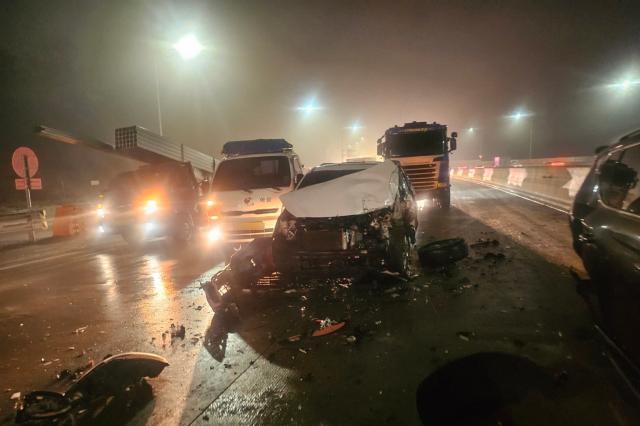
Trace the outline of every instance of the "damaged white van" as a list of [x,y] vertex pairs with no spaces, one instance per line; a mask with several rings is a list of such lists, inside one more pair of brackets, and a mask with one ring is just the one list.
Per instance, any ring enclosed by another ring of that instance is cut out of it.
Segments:
[[208,239],[235,244],[247,243],[258,237],[271,236],[277,219],[281,212],[281,196],[293,190],[303,176],[303,168],[298,157],[292,150],[292,145],[283,139],[257,139],[259,140],[232,141],[224,144],[222,152],[224,157],[216,168],[211,185],[211,196],[208,202],[208,213],[211,225]]
[[388,160],[383,162],[355,162],[322,165],[311,170],[302,180],[296,190],[281,197],[284,209],[278,220],[273,236],[273,258],[276,269],[290,279],[307,273],[345,276],[356,276],[370,269],[387,269],[405,275],[409,274],[412,247],[418,226],[414,194],[407,178],[396,162]]

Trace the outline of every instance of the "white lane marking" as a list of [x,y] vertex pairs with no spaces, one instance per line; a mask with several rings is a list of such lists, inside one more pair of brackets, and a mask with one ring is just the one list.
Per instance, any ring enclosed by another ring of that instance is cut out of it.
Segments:
[[79,254],[82,252],[71,252],[73,253],[68,253],[50,256],[48,257],[35,259],[0,267],[0,271],[4,271],[34,264],[44,262],[61,258]]
[[483,186],[489,187],[500,191],[534,203],[541,205],[565,214],[569,214],[569,210],[560,208],[538,200],[522,195],[510,190],[502,188],[487,182],[483,182],[474,180],[462,179],[467,182],[474,183]]

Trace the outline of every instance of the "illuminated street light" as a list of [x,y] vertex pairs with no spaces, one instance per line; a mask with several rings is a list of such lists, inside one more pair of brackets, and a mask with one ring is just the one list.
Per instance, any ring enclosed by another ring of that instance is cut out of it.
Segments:
[[522,120],[523,118],[532,117],[529,121],[530,126],[529,127],[529,159],[531,159],[533,155],[533,140],[534,122],[533,118],[534,114],[523,110],[518,110],[511,114],[506,117],[517,122]]
[[635,86],[639,86],[640,84],[640,80],[630,78],[626,78],[624,79],[619,81],[615,83],[610,84],[606,87],[613,89],[618,90],[622,92],[626,92],[631,89]]
[[181,38],[178,42],[173,45],[173,47],[179,54],[184,60],[189,60],[194,58],[198,56],[202,51],[204,47],[193,34],[187,34]]
[[[173,47],[181,57],[184,60],[190,60],[198,56],[204,49],[204,47],[193,34],[187,34],[173,44]],[[154,63],[154,68],[156,95],[156,105],[157,111],[159,132],[160,136],[163,136],[162,112],[161,106],[160,85],[158,70],[158,59],[156,56]]]
[[469,133],[474,133],[474,129],[475,130],[473,127],[471,127],[468,129]]
[[304,104],[296,108],[296,110],[300,111],[306,115],[308,115],[316,111],[322,110],[323,108],[317,104],[315,97],[310,99]]
[[347,129],[351,130],[352,133],[355,133],[364,128],[358,121],[355,122],[349,126],[347,126]]

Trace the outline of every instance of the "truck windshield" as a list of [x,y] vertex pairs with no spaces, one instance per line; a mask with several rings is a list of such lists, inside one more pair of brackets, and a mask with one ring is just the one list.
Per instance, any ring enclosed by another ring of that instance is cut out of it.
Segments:
[[432,132],[398,134],[390,136],[387,143],[392,157],[416,156],[427,155],[436,155],[443,154],[445,146],[443,132],[439,131],[430,131]]
[[254,157],[226,160],[221,163],[216,172],[212,184],[212,190],[217,191],[225,191],[267,188],[286,187],[290,185],[291,180],[291,176],[288,158],[283,156],[281,157]]

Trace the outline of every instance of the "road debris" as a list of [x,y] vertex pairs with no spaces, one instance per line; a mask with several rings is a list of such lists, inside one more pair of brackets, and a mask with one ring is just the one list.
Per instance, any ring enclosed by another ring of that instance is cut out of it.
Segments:
[[73,334],[79,334],[83,333],[88,329],[88,325],[85,326],[81,327],[80,327],[76,329],[71,333]]
[[323,320],[316,320],[319,324],[319,329],[315,330],[312,334],[313,337],[318,337],[330,334],[340,329],[345,326],[345,322],[337,322],[327,318]]
[[[76,373],[83,375],[63,393],[44,391],[35,391],[25,395],[24,399],[17,409],[15,423],[44,424],[56,423],[86,425],[91,424],[126,423],[135,410],[152,397],[151,387],[144,379],[148,377],[157,377],[168,364],[165,358],[153,354],[130,352],[109,357],[93,367],[93,361],[72,373],[67,369],[57,374],[58,379],[74,377]],[[91,367],[85,374],[79,373],[84,367]]]
[[172,323],[170,329],[171,327],[171,337],[173,338],[177,338],[184,339],[186,334],[186,330],[183,324],[178,327],[176,327],[176,325]]
[[295,342],[300,341],[302,336],[298,334],[298,335],[289,336],[287,340],[290,342]]
[[483,257],[486,260],[491,260],[495,263],[506,259],[506,256],[502,253],[486,252]]
[[424,245],[418,248],[418,255],[420,262],[423,267],[438,267],[445,266],[465,258],[468,256],[468,246],[463,238],[454,238],[452,239],[439,240]]
[[501,243],[496,239],[490,239],[480,238],[474,243],[470,244],[470,247],[475,249],[480,248],[482,248],[492,246],[497,246]]
[[457,332],[457,336],[462,340],[464,341],[468,341],[473,337],[475,336],[475,333],[466,331],[459,331],[461,332]]
[[357,338],[355,336],[351,335],[347,337],[346,340],[349,343],[355,343],[357,342]]
[[16,392],[11,395],[10,400],[17,400],[21,398],[21,392]]

